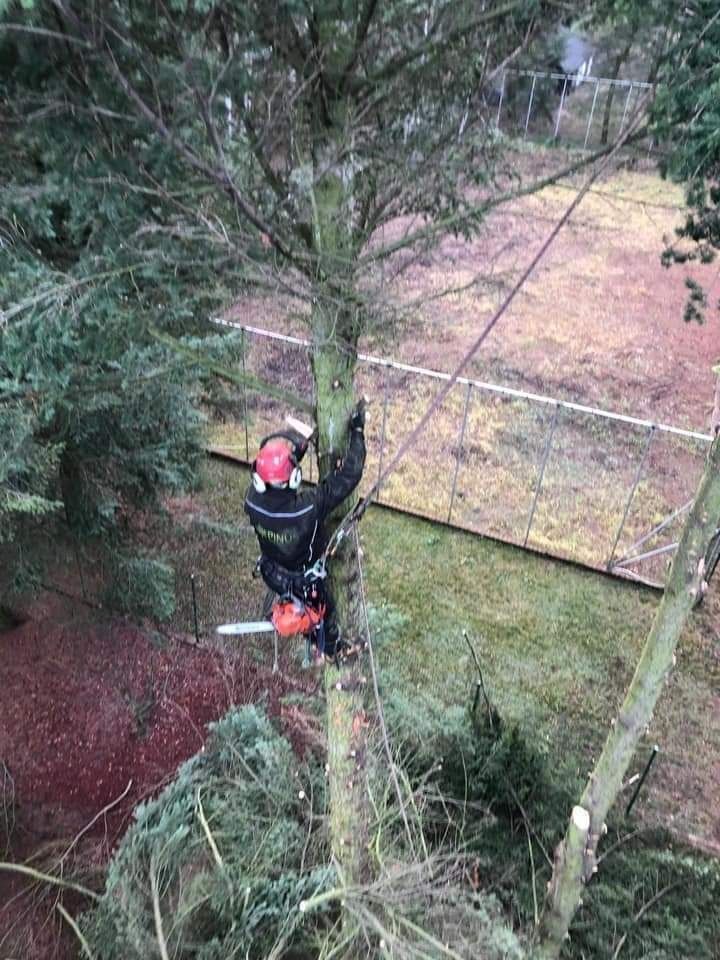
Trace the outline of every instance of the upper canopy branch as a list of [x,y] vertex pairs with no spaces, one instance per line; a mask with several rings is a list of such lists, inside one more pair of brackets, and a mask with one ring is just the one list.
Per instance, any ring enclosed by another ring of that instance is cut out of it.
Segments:
[[[77,35],[94,49],[106,66],[109,72],[143,119],[148,122],[165,141],[173,147],[190,166],[228,193],[241,216],[264,235],[276,250],[289,262],[302,268],[302,259],[287,238],[283,237],[276,225],[269,222],[255,205],[248,200],[238,187],[228,167],[212,123],[205,110],[204,117],[210,143],[219,161],[219,166],[214,166],[205,161],[195,150],[166,123],[158,108],[153,107],[139,91],[122,68],[112,47],[106,38],[105,23],[93,21],[92,26],[101,30],[89,29],[69,7],[64,0],[52,0],[67,22],[72,25]],[[138,54],[129,36],[122,36],[123,44]],[[113,27],[113,33],[120,38],[117,28]],[[201,96],[198,101],[203,108],[204,102]]]
[[350,57],[343,71],[340,83],[340,91],[344,92],[346,84],[355,69],[377,8],[377,0],[366,0],[357,22],[353,47]]
[[[358,82],[356,89],[373,89],[379,84],[398,75],[408,67],[424,57],[431,59],[437,56],[464,37],[470,35],[477,29],[507,16],[525,5],[524,0],[510,0],[493,10],[488,10],[467,21],[461,21],[444,34],[440,33],[441,18],[437,19],[421,42],[415,46],[391,58],[375,72],[371,72]],[[446,5],[444,12],[449,9]]]
[[[409,230],[396,239],[382,246],[371,250],[359,260],[358,266],[361,270],[390,257],[402,249],[406,249],[420,243],[434,242],[439,236],[454,230],[461,230],[464,226],[480,219],[493,209],[512,200],[535,193],[581,170],[616,149],[616,143],[611,143],[589,155],[584,156],[548,176],[535,180],[523,187],[502,192],[485,200],[478,204],[466,205],[461,209],[415,230]],[[640,140],[646,135],[647,129],[643,128],[633,133],[632,140]],[[377,220],[377,226],[385,220]]]

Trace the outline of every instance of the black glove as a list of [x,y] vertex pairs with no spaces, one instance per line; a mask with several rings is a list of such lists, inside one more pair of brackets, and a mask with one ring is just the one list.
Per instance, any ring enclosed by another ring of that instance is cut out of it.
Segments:
[[365,414],[366,402],[364,398],[361,398],[356,407],[350,419],[350,429],[363,431],[365,424]]
[[308,450],[309,440],[304,437],[298,432],[294,430],[288,431],[288,437],[292,437],[293,453],[298,464],[302,460]]

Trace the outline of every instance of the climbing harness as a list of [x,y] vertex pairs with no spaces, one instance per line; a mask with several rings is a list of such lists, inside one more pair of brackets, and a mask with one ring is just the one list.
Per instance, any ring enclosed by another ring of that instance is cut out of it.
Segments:
[[[304,635],[308,643],[313,639],[321,655],[325,648],[325,636],[324,621],[326,610],[319,584],[327,578],[327,571],[325,559],[321,557],[310,567],[298,573],[286,570],[276,563],[268,564],[265,571],[277,593],[278,599],[273,603],[270,619],[279,636],[288,637],[300,634]],[[263,559],[262,556],[255,567],[259,573]]]
[[319,580],[323,580],[327,578],[326,557],[324,554],[310,567],[305,570],[304,575],[305,579]]

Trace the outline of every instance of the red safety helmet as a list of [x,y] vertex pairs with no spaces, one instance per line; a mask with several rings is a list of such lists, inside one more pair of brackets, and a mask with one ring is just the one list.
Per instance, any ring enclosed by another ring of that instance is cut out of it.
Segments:
[[265,492],[268,485],[277,486],[288,484],[291,489],[297,489],[301,484],[302,476],[296,455],[290,440],[281,436],[270,435],[262,444],[257,457],[252,466],[253,473],[252,478],[255,489],[261,493]]

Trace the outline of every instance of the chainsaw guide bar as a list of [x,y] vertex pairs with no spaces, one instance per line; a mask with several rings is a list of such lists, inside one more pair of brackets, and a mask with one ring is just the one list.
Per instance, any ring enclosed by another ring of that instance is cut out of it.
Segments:
[[223,635],[242,635],[266,632],[274,632],[275,628],[273,624],[268,620],[251,622],[222,624],[216,627],[216,633]]

